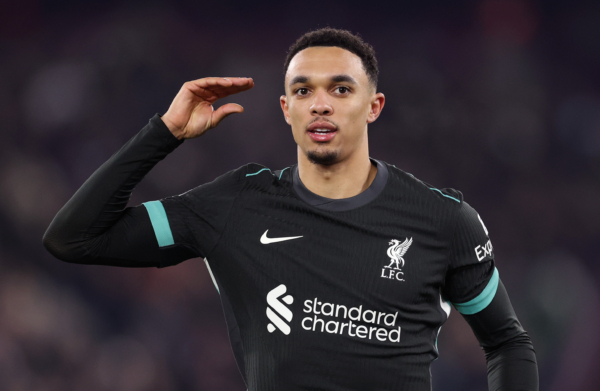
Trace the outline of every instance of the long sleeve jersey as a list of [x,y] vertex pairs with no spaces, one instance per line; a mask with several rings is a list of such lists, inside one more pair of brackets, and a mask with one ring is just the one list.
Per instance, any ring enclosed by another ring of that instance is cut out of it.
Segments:
[[487,228],[478,213],[464,201],[460,191],[436,188],[387,163],[371,159],[378,172],[369,188],[357,196],[344,199],[327,199],[309,191],[300,180],[297,165],[275,171],[257,164],[248,164],[185,193],[134,207],[125,207],[134,188],[148,171],[181,143],[170,133],[158,115],[146,127],[98,169],[56,216],[45,235],[44,244],[54,256],[69,262],[123,266],[170,266],[194,257],[204,257],[223,304],[235,358],[249,391],[314,390],[386,390],[431,391],[430,363],[438,357],[437,337],[451,310],[451,304],[467,319],[486,353],[490,390],[537,390],[537,363],[531,342],[515,315],[495,265],[493,249]]

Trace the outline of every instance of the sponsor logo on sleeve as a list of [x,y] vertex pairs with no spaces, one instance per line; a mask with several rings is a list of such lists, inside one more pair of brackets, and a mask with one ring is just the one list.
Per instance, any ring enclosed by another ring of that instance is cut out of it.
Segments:
[[490,238],[489,240],[489,235],[488,231],[479,214],[478,213],[478,218],[488,239],[485,245],[479,245],[475,247],[475,253],[478,260],[480,262],[487,257],[493,258],[493,248]]
[[480,262],[487,257],[493,258],[493,247],[491,241],[488,239],[487,243],[484,245],[479,245],[475,247],[475,253],[478,260]]
[[479,214],[478,213],[478,217],[479,221],[481,224],[483,228],[486,235],[487,236],[489,237],[489,235],[488,231]]

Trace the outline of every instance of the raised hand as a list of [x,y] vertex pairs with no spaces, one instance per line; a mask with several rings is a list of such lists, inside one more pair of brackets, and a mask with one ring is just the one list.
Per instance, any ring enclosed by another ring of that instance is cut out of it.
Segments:
[[231,103],[226,104],[214,110],[213,105],[217,100],[234,94],[248,90],[254,86],[252,78],[226,78],[210,77],[187,82],[182,87],[171,104],[167,112],[163,115],[162,119],[174,136],[180,139],[188,139],[198,137],[210,129],[215,127],[226,117],[231,114],[243,112],[243,107],[237,104]]

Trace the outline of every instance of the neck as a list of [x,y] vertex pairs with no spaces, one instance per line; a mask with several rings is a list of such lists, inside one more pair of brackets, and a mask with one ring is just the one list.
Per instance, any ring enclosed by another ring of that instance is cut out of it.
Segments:
[[366,190],[374,180],[377,173],[377,168],[371,162],[368,155],[368,148],[361,153],[354,154],[350,157],[332,165],[320,165],[311,163],[302,151],[298,148],[298,167],[300,179],[306,188],[312,192],[320,196],[332,199],[341,199],[355,196]]

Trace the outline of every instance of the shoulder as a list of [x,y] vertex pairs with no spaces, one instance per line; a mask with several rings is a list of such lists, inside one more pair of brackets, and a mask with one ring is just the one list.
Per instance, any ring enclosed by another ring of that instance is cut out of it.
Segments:
[[488,239],[488,231],[477,211],[464,200],[462,192],[452,188],[439,188],[415,177],[411,174],[392,166],[388,166],[390,174],[396,183],[395,189],[402,193],[402,199],[419,213],[420,217],[428,217],[440,222],[440,227],[451,240],[456,240],[460,243],[468,243],[465,252],[469,252],[472,247],[485,244]]
[[289,167],[281,170],[274,170],[257,163],[249,163],[238,168],[225,173],[217,177],[212,181],[198,186],[197,189],[208,187],[218,187],[222,186],[231,187],[242,187],[247,183],[263,183],[268,184],[281,179],[282,175],[286,177],[289,173]]
[[243,183],[249,180],[256,179],[264,177],[268,178],[273,176],[273,173],[270,168],[269,168],[257,163],[248,163],[238,168],[225,173],[221,175],[216,178],[210,183],[215,182],[230,182]]
[[245,168],[244,178],[249,178],[256,179],[252,177],[260,177],[262,173],[262,175],[267,175],[268,177],[273,176],[273,171],[269,168],[263,165],[256,163],[249,163],[241,168]]
[[197,199],[202,199],[208,197],[226,197],[229,195],[237,194],[243,188],[247,173],[256,171],[256,164],[250,163],[233,170],[229,171],[218,176],[211,181],[202,184],[179,195],[177,198],[183,201],[193,201]]
[[387,163],[383,163],[387,165],[392,181],[396,183],[401,189],[414,197],[432,202],[432,203],[446,205],[451,208],[460,208],[464,205],[463,195],[460,191],[452,188],[439,188],[420,179],[415,176]]
[[263,196],[268,193],[272,193],[277,186],[273,184],[278,181],[273,172],[268,168],[259,164],[253,163],[249,163],[238,168],[225,173],[217,177],[213,180],[200,185],[179,195],[167,198],[168,202],[179,203],[198,214],[207,215],[229,211],[235,201],[245,194],[256,194]]

